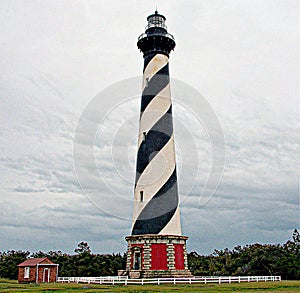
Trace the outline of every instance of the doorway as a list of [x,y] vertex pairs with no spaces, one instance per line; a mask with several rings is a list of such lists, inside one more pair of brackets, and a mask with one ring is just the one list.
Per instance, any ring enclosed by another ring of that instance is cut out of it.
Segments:
[[135,251],[134,254],[134,270],[141,270],[141,255],[140,251]]
[[51,269],[45,268],[43,272],[43,282],[45,283],[49,283],[50,275],[50,270]]

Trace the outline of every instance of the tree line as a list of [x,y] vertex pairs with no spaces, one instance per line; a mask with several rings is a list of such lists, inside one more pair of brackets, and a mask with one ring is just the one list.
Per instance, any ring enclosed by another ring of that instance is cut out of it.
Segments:
[[86,242],[81,242],[75,250],[75,254],[71,255],[60,251],[50,251],[46,253],[41,251],[33,253],[32,254],[28,251],[15,251],[13,250],[4,252],[0,252],[0,277],[2,278],[17,279],[18,273],[17,265],[29,258],[40,258],[47,257],[55,263],[59,264],[59,277],[84,276],[110,276],[117,275],[119,269],[125,268],[126,264],[126,254],[121,255],[120,253],[114,254],[92,254],[90,247]]
[[[295,228],[291,239],[284,244],[254,244],[243,246],[237,246],[232,249],[216,250],[211,255],[200,255],[196,252],[192,252],[188,253],[188,260],[189,268],[194,276],[229,276],[238,275],[242,276],[261,275],[280,275],[284,279],[300,279],[300,237],[299,233]],[[81,242],[75,250],[73,255],[67,254],[60,251],[50,251],[46,253],[41,251],[33,253],[26,251],[16,251],[12,250],[4,252],[0,252],[0,278],[17,279],[18,271],[17,265],[25,260],[29,257],[47,257],[55,263],[59,263],[59,276],[108,276],[117,275],[118,270],[125,269],[126,263],[126,254],[93,254],[87,242]]]
[[300,279],[300,236],[297,230],[294,230],[292,239],[281,245],[279,244],[254,244],[243,246],[237,246],[232,249],[216,250],[212,254],[205,256],[192,252],[188,254],[188,258],[189,268],[194,275],[213,276],[231,276],[272,275],[280,275],[284,279]]

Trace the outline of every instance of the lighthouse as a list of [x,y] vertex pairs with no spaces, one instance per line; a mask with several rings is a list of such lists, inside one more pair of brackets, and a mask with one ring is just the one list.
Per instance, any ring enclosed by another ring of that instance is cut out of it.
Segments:
[[144,62],[141,104],[140,111],[136,171],[134,190],[134,205],[131,235],[126,237],[128,245],[127,253],[126,274],[132,278],[161,277],[190,277],[191,273],[188,269],[186,246],[187,237],[181,235],[181,230],[175,149],[169,70],[169,54],[176,46],[174,37],[168,33],[165,23],[166,18],[156,11],[146,18],[148,22],[144,33],[139,36],[137,46],[143,54]]

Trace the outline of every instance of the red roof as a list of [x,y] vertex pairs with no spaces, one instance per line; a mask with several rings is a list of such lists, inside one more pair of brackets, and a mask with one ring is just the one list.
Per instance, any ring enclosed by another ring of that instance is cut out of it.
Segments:
[[[36,265],[41,263],[42,262],[48,258],[46,257],[42,258],[30,258],[19,264],[18,266],[36,266]],[[52,261],[51,263],[53,263]]]

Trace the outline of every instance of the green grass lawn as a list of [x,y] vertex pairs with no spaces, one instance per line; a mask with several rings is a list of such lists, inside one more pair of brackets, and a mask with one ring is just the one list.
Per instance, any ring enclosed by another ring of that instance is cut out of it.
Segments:
[[0,279],[0,292],[75,292],[204,292],[202,293],[211,292],[243,292],[252,293],[257,292],[261,293],[266,292],[270,293],[285,292],[300,292],[300,281],[265,282],[242,283],[240,284],[236,283],[228,284],[211,284],[173,285],[135,285],[123,286],[101,285],[75,284],[66,284],[58,283],[35,285],[37,284],[19,284],[15,281],[4,279]]

